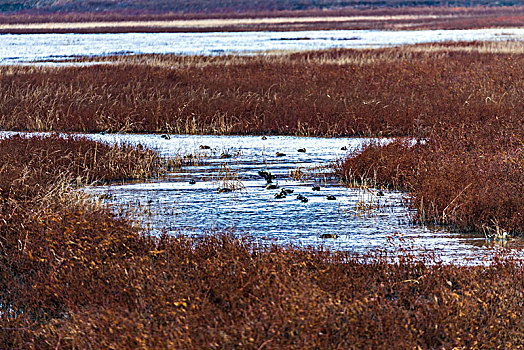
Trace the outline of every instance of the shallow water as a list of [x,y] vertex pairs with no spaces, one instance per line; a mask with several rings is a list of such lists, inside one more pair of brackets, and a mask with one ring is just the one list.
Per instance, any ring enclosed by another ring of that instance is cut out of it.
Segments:
[[[350,138],[316,138],[271,136],[265,140],[257,136],[172,136],[168,141],[157,135],[87,135],[91,138],[110,143],[139,143],[158,150],[163,156],[172,157],[181,154],[198,154],[202,164],[170,173],[164,177],[143,183],[132,183],[89,188],[90,192],[110,198],[103,200],[114,206],[115,210],[125,215],[138,215],[142,224],[150,229],[152,234],[168,233],[173,234],[181,233],[199,235],[214,230],[232,229],[238,234],[250,234],[262,243],[291,244],[302,246],[322,246],[326,248],[364,253],[378,248],[398,253],[403,250],[434,253],[445,261],[477,263],[501,248],[481,236],[463,235],[440,228],[430,228],[410,224],[410,213],[402,193],[393,191],[384,191],[384,196],[379,196],[378,191],[346,188],[326,173],[326,168],[319,168],[352,152],[369,140]],[[239,189],[230,193],[220,193],[216,190],[224,186],[219,169],[225,167],[234,173],[229,183],[238,185]],[[257,174],[260,169],[275,174],[279,189],[265,190],[266,181]],[[290,178],[289,173],[299,167],[316,177],[300,182]],[[276,199],[275,194],[280,192],[281,188],[293,189],[293,193],[282,199]],[[513,249],[522,246],[522,240],[513,240],[506,246]],[[336,239],[319,238],[325,232],[339,235]],[[305,204],[295,198],[299,193],[310,200]],[[233,158],[221,159],[222,153],[231,154]],[[320,191],[312,191],[312,185],[321,185]],[[200,150],[200,145],[210,146],[210,150]],[[328,200],[326,195],[334,195],[337,200]],[[306,153],[297,152],[298,148],[306,148]],[[277,158],[276,152],[287,154]],[[196,184],[190,184],[188,180],[195,180]],[[348,151],[341,150],[344,145]]]
[[386,31],[366,30],[307,31],[289,32],[177,33],[134,33],[112,34],[12,34],[0,35],[0,64],[17,64],[42,60],[54,61],[79,56],[100,56],[114,54],[131,54],[172,53],[189,55],[248,54],[271,51],[285,51],[312,50],[334,48],[347,48],[382,47],[398,45],[448,41],[473,41],[524,40],[524,29],[519,28],[493,29],[455,30]]

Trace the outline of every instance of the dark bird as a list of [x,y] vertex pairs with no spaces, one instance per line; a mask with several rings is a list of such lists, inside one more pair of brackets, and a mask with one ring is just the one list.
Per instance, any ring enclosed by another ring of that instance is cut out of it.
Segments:
[[275,194],[275,198],[277,199],[281,199],[286,197],[287,195],[284,191],[280,191],[282,192]]
[[305,153],[306,151],[306,149],[305,148],[301,148],[297,150],[298,152]]
[[162,138],[166,140],[170,140],[170,136],[168,134],[165,134],[161,135],[161,139]]
[[282,157],[287,155],[285,154],[280,152],[276,152],[276,156],[278,157]]
[[327,200],[336,200],[336,197],[332,195],[328,195],[327,198]]
[[228,188],[219,188],[218,191],[218,193],[228,193],[232,192],[232,189]]
[[312,187],[312,190],[315,191],[320,191],[320,186],[316,185]]
[[211,147],[206,145],[200,145],[200,149],[204,150],[208,150],[212,148]]
[[308,198],[302,195],[303,194],[298,194],[296,198],[298,199],[296,200],[299,200],[304,203],[308,202]]
[[258,171],[258,175],[265,179],[268,184],[272,182],[272,181],[276,177],[269,172],[265,171]]
[[344,145],[341,149],[341,150],[346,151],[347,149],[346,145],[345,147]]
[[191,185],[196,184],[196,181],[194,179],[190,179],[189,182],[189,184],[193,184]]
[[269,190],[273,189],[277,189],[279,187],[275,184],[267,184],[267,186],[265,188]]
[[290,194],[294,192],[294,190],[290,189],[282,189],[282,192],[285,192],[286,194]]
[[261,140],[262,139],[263,140],[267,140],[267,137],[266,136],[262,136]]

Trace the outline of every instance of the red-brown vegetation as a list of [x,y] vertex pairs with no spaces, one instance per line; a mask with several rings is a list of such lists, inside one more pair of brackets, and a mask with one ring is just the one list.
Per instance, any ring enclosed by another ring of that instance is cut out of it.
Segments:
[[338,173],[344,178],[350,181],[361,181],[365,179],[379,186],[393,186],[409,191],[410,205],[416,209],[415,221],[426,223],[451,224],[464,231],[479,231],[491,235],[505,231],[515,235],[522,235],[524,231],[524,130],[522,124],[493,122],[438,130],[434,130],[432,135],[422,143],[413,144],[410,140],[396,141],[383,147],[374,143],[357,154],[346,159],[338,165]]
[[336,50],[275,56],[247,57],[196,57],[162,56],[116,57],[115,65],[99,65],[83,67],[42,68],[26,67],[0,67],[0,128],[6,130],[114,131],[231,134],[280,134],[349,136],[366,135],[399,136],[424,134],[437,125],[459,125],[501,119],[518,123],[524,114],[522,102],[524,87],[524,55],[519,52],[503,52],[504,44],[495,45],[492,52],[477,52],[474,48],[483,44],[432,45],[374,50]]
[[[378,252],[363,256],[289,247],[263,246],[225,234],[194,238],[179,236],[154,237],[141,233],[127,221],[91,202],[71,200],[73,193],[66,188],[61,191],[53,190],[62,183],[79,183],[114,180],[147,174],[140,169],[159,169],[149,152],[127,148],[124,152],[91,141],[53,137],[29,138],[14,137],[0,141],[0,342],[6,348],[68,349],[75,348],[363,348],[489,348],[522,346],[524,326],[519,316],[524,304],[524,270],[521,260],[493,259],[488,266],[462,266],[443,264],[431,256],[415,258],[403,253],[395,263]],[[466,132],[458,139],[449,138],[447,149],[476,146],[487,137]],[[507,149],[520,143],[513,133],[490,134]],[[522,152],[506,154],[507,165],[522,164]],[[428,145],[436,148],[438,139],[429,138]],[[109,163],[117,164],[114,171],[104,166]],[[483,151],[499,149],[493,144]]]
[[[374,29],[378,30],[449,29],[463,29],[505,27],[521,27],[524,23],[524,10],[523,6],[499,7],[480,7],[403,7],[399,8],[389,7],[368,9],[360,8],[349,8],[321,10],[232,12],[197,13],[135,11],[131,10],[102,12],[42,13],[24,12],[0,16],[0,24],[7,24],[12,26],[0,29],[0,33],[20,34],[25,33],[59,33],[160,32],[203,32],[226,31],[286,31],[309,30],[341,30]],[[290,19],[279,23],[241,23],[246,19],[266,19],[268,18]],[[167,21],[180,21],[209,20],[215,20],[215,23],[183,24],[172,23],[166,26]],[[97,27],[81,28],[84,23],[99,23]],[[152,25],[150,21],[166,21],[162,27]],[[349,17],[343,21],[332,21],[331,17]],[[135,22],[134,26],[124,25],[118,26],[118,22]],[[56,26],[57,23],[68,23],[67,28]],[[42,24],[28,28],[23,24],[30,24]],[[228,22],[228,20],[239,20],[236,22]],[[300,19],[309,19],[301,22]]]

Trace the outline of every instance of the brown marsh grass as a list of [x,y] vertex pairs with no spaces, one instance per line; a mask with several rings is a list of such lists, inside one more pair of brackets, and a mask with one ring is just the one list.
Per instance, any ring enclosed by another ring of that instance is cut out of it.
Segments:
[[473,44],[444,44],[372,50],[340,50],[253,57],[211,57],[147,56],[114,58],[117,64],[80,67],[43,68],[27,67],[0,67],[0,128],[6,130],[31,130],[158,132],[194,134],[276,134],[346,136],[425,136],[434,126],[443,125],[455,126],[499,119],[519,121],[524,114],[522,103],[524,87],[524,57],[521,43]]
[[[0,141],[0,344],[6,348],[69,349],[80,348],[290,348],[490,348],[523,346],[524,325],[519,316],[523,306],[524,272],[522,260],[498,257],[479,266],[447,265],[430,255],[410,256],[406,251],[394,261],[378,251],[361,256],[315,249],[259,245],[248,237],[239,238],[227,233],[201,237],[167,236],[154,237],[141,233],[129,221],[117,217],[106,208],[66,199],[69,187],[60,195],[52,189],[65,182],[75,185],[150,175],[158,171],[156,157],[145,150],[126,148],[125,152],[99,143],[74,138],[44,137],[23,138],[16,136]],[[493,134],[488,129],[483,137],[465,130],[460,133],[450,131],[446,150],[477,147],[489,134],[508,150],[522,143],[510,133]],[[505,153],[502,163],[519,167],[522,163],[519,153]],[[499,143],[492,143],[482,151],[496,151]],[[439,138],[426,146],[437,149]],[[447,156],[435,156],[443,162]]]
[[523,235],[524,229],[524,130],[521,124],[486,123],[439,130],[421,143],[412,144],[410,140],[399,140],[384,146],[374,144],[370,145],[357,154],[342,161],[337,168],[341,177],[353,182],[367,180],[377,186],[388,186],[408,191],[410,204],[416,211],[414,220],[418,222],[453,225],[463,231],[483,232],[490,237],[496,233],[505,232],[515,235]]

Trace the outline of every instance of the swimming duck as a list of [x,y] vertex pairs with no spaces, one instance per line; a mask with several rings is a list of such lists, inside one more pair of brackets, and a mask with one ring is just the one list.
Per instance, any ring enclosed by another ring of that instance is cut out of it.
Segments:
[[190,179],[189,182],[189,184],[194,185],[192,184],[196,184],[196,181],[194,179]]
[[204,150],[208,150],[212,148],[211,147],[206,145],[200,145],[200,147],[199,145],[200,149]]
[[308,198],[302,195],[303,194],[298,194],[296,198],[298,200],[299,200],[304,203],[308,202]]
[[306,149],[305,148],[301,148],[297,150],[297,152],[304,153],[306,152]]
[[327,200],[336,200],[336,197],[332,195],[328,195],[327,198]]
[[161,135],[161,139],[162,138],[166,140],[170,140],[170,136],[168,134],[165,134]]
[[278,157],[282,157],[287,155],[285,154],[280,152],[276,152],[276,156]]
[[268,184],[265,188],[269,190],[273,189],[277,189],[279,187],[275,184]]
[[320,186],[316,185],[312,187],[312,190],[315,191],[320,191]]
[[321,238],[325,239],[330,238],[338,238],[338,235],[335,233],[323,233],[325,234],[321,234],[320,237]]
[[344,145],[341,149],[341,150],[346,151],[347,151],[347,147],[345,146]]

